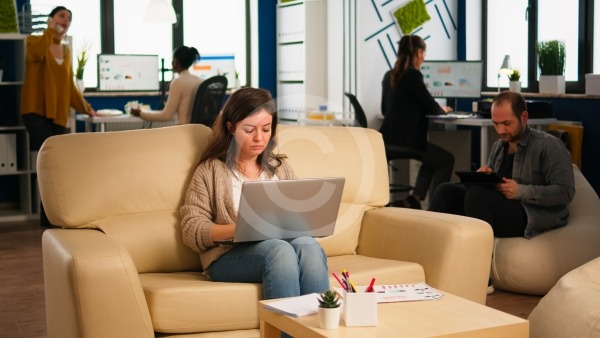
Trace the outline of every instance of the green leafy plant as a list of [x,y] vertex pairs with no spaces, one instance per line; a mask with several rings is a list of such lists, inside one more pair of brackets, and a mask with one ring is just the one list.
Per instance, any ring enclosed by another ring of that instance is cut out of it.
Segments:
[[520,71],[516,69],[513,69],[511,74],[508,75],[509,81],[519,81],[520,79]]
[[540,75],[563,75],[564,73],[566,58],[566,51],[564,42],[557,40],[551,40],[547,41],[541,41],[536,44],[536,49],[538,56],[538,63],[540,70]]
[[87,62],[87,51],[83,50],[80,55],[77,59],[76,79],[80,80],[83,79],[84,69],[85,66]]
[[428,14],[424,0],[412,0],[407,3],[400,8],[396,9],[393,13],[396,22],[404,34],[408,34],[412,33],[415,29],[422,25],[431,19],[430,15]]
[[17,12],[15,6],[15,2],[10,0],[0,0],[0,33],[18,33],[19,31],[17,17]]
[[319,293],[318,303],[319,301],[319,306],[323,308],[336,308],[340,306],[339,297],[338,293],[335,291],[330,289],[320,294]]

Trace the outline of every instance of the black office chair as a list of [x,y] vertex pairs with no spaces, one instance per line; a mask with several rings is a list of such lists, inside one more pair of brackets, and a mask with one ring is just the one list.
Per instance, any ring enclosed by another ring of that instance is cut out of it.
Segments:
[[227,89],[228,81],[226,77],[221,75],[217,75],[204,80],[198,88],[194,101],[190,123],[197,124],[203,124],[209,127],[212,127],[222,107],[225,94]]
[[[392,172],[396,172],[398,169],[391,161],[399,159],[411,159],[420,160],[422,157],[421,153],[417,151],[407,147],[391,146],[385,145],[386,156],[389,168]],[[349,99],[355,114],[355,123],[359,126],[366,128],[368,127],[366,115],[355,95],[345,92],[345,96]],[[414,187],[410,185],[394,183],[390,182],[390,194],[402,193],[403,192],[408,192],[414,189]],[[399,205],[399,202],[392,201],[387,205],[394,206]]]
[[355,116],[355,124],[364,128],[367,128],[368,125],[366,115],[360,104],[357,99],[353,94],[345,92],[345,96],[349,99],[352,106],[354,110]]

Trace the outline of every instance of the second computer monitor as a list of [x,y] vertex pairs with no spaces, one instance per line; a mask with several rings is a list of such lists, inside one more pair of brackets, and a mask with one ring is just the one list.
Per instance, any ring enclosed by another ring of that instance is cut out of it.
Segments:
[[481,97],[483,69],[482,61],[425,61],[422,65],[420,70],[423,75],[425,83],[432,96],[438,98],[477,98]]

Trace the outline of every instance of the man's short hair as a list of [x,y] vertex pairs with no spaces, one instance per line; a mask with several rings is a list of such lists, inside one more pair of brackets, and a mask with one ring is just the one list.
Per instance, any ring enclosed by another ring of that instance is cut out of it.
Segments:
[[508,91],[504,91],[495,96],[492,102],[492,106],[495,104],[509,103],[511,106],[513,112],[518,119],[520,119],[523,112],[527,111],[526,102],[522,95],[516,92]]

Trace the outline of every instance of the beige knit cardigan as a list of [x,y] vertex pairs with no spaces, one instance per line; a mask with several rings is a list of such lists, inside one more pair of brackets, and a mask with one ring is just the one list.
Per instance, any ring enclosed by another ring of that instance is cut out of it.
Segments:
[[[183,241],[186,245],[199,254],[201,264],[204,271],[214,261],[237,244],[226,244],[214,243],[211,237],[212,227],[227,224],[232,224],[236,222],[237,216],[233,205],[231,180],[233,173],[227,168],[225,163],[219,160],[214,159],[202,163],[197,167],[187,191],[184,203],[180,209]],[[295,178],[294,172],[284,159],[282,165],[277,168],[275,174],[282,180]]]

